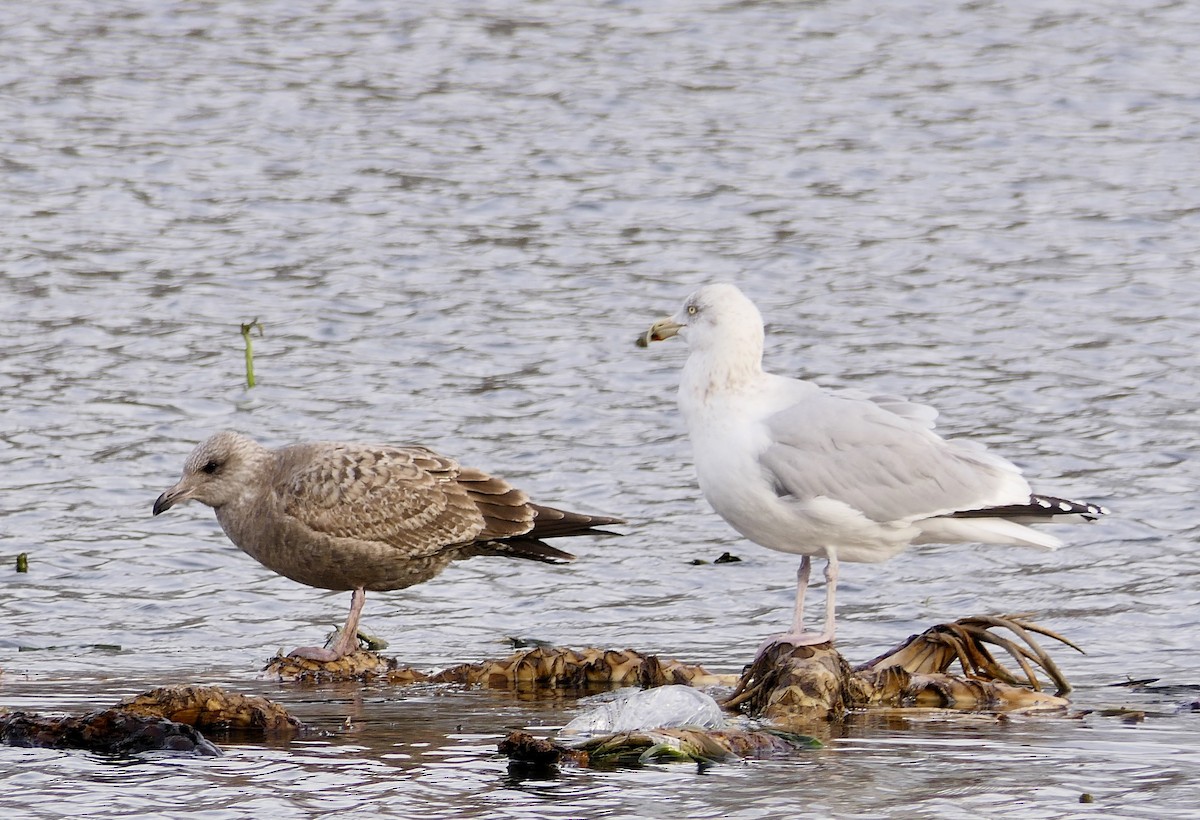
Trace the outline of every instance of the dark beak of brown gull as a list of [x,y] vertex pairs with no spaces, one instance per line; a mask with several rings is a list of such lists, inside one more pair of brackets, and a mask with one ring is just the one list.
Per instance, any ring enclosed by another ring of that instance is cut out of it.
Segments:
[[636,345],[643,348],[647,347],[651,341],[662,341],[676,335],[683,326],[670,317],[666,317],[657,321],[643,334],[636,339]]
[[179,499],[179,493],[174,487],[162,493],[155,501],[152,509],[153,515],[157,515],[169,509],[176,504]]

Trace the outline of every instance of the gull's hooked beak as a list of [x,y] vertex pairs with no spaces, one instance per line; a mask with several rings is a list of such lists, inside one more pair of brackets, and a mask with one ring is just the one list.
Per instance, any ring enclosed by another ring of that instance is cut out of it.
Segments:
[[181,489],[179,484],[176,485],[163,492],[155,501],[152,510],[153,515],[157,515],[169,509],[178,503],[186,501],[191,498],[190,493],[185,489]]
[[636,345],[643,348],[647,347],[651,341],[662,341],[676,335],[685,326],[675,321],[672,317],[666,317],[657,321],[643,334],[636,339]]

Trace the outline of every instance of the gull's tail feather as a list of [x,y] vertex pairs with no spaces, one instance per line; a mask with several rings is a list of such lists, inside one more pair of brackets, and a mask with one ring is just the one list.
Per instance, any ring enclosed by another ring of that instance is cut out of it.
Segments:
[[1009,544],[1053,550],[1061,546],[1062,542],[1054,536],[1035,531],[1018,522],[1001,518],[976,517],[960,518],[947,516],[925,519],[916,523],[922,533],[912,543],[966,543]]

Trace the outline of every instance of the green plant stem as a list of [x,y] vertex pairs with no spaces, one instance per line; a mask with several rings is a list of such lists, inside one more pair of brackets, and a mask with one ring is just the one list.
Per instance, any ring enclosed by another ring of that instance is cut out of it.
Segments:
[[245,323],[241,324],[241,331],[245,344],[245,358],[246,380],[248,388],[253,388],[256,383],[254,372],[253,357],[253,349],[251,333],[253,329],[257,328],[261,338],[263,334],[263,328],[257,317],[249,323]]

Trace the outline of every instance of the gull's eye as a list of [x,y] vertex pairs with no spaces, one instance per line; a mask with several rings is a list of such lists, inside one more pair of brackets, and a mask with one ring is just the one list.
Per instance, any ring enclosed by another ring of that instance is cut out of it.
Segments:
[[687,305],[687,311],[688,315],[696,315],[699,311],[697,305]]
[[210,460],[202,467],[202,471],[207,474],[213,474],[218,471],[220,464],[214,460]]

